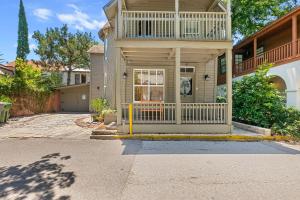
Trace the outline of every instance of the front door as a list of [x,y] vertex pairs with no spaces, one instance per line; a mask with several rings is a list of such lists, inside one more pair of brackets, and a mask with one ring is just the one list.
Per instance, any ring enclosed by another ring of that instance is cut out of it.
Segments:
[[192,103],[194,102],[195,84],[195,67],[181,67],[180,87],[181,101],[183,103]]

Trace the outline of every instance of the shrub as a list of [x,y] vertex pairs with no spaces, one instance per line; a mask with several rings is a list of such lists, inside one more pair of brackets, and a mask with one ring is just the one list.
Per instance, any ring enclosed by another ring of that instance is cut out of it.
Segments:
[[233,117],[235,121],[237,121],[266,128],[271,128],[274,134],[286,135],[290,135],[296,137],[300,137],[300,112],[294,108],[285,107],[284,98],[281,94],[270,82],[271,76],[267,76],[268,71],[271,66],[272,65],[264,64],[256,71],[254,75],[246,76],[240,81],[234,82],[233,87]]
[[107,100],[103,98],[95,98],[97,99],[93,99],[91,103],[91,107],[93,111],[99,114],[101,114],[103,110],[109,108],[109,104]]
[[104,109],[101,114],[104,116],[108,114],[113,114],[117,112],[116,110],[113,110],[109,108],[108,109]]
[[60,84],[61,80],[58,74],[56,73],[44,74],[39,68],[33,67],[25,62],[17,58],[16,64],[16,68],[14,77],[6,76],[0,77],[0,94],[8,96],[18,96],[22,94],[39,94],[43,93],[46,94],[50,94],[54,89],[56,87]]
[[8,96],[0,95],[0,102],[3,102],[12,103],[12,101]]
[[281,114],[285,108],[284,99],[280,94],[280,92],[270,84],[270,80],[272,77],[266,75],[271,65],[264,64],[258,69],[254,75],[245,76],[241,81],[234,82],[233,87],[233,110],[234,120],[242,122],[253,125],[260,126],[266,128],[270,128],[277,120],[282,118]]

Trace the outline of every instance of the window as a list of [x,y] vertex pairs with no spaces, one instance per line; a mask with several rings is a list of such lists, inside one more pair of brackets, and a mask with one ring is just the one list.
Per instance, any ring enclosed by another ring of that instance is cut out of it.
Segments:
[[220,70],[218,70],[220,75],[222,75],[226,73],[226,60],[225,56],[223,56],[219,58],[218,69]]
[[76,86],[78,84],[80,84],[80,74],[75,74],[75,82]]
[[180,71],[182,72],[180,73],[194,73],[195,71],[195,67],[187,67],[183,66],[185,67],[181,67]]
[[164,80],[165,82],[164,74],[164,70],[162,69],[136,69],[135,68],[133,77],[134,77],[133,91],[134,95],[134,102],[149,101],[164,101]]
[[86,75],[87,74],[81,74],[81,83],[84,84],[87,82]]
[[257,56],[261,56],[264,52],[264,47],[262,46],[258,48],[257,51]]
[[243,55],[241,54],[235,54],[235,64],[237,65],[243,62]]

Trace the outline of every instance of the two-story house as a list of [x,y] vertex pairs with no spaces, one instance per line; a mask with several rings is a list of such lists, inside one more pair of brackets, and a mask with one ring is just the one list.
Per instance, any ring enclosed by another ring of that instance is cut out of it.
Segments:
[[[292,106],[300,109],[300,7],[293,10],[289,13],[268,25],[261,30],[249,37],[244,39],[234,46],[233,51],[234,61],[232,67],[233,77],[233,81],[241,79],[244,75],[251,74],[256,70],[258,66],[264,63],[273,63],[274,65],[268,73],[273,76],[271,81],[286,97],[286,102],[288,106]],[[222,94],[226,85],[226,65],[225,56],[219,58],[219,78],[218,76],[219,93]]]
[[221,0],[166,0],[162,1],[152,0],[111,0],[104,8],[108,21],[99,34],[104,43],[104,55],[95,53],[91,54],[92,70],[97,68],[99,75],[98,81],[91,79],[91,85],[100,85],[97,96],[107,98],[117,111],[117,124],[120,132],[129,132],[129,105],[133,106],[133,116],[134,132],[141,133],[231,133],[232,121],[232,78],[231,67],[227,69],[226,77],[228,94],[226,103],[217,103],[217,90],[218,56],[225,54],[227,66],[231,66],[232,56],[231,21],[230,0],[226,4]]

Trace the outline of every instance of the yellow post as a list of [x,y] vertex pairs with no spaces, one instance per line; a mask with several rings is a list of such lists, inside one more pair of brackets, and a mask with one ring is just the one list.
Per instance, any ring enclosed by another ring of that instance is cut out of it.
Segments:
[[130,134],[132,137],[133,133],[133,105],[131,104],[129,104],[129,124]]

